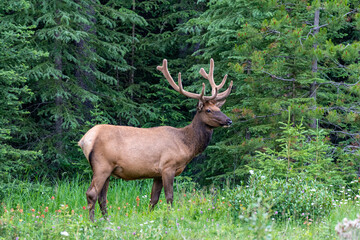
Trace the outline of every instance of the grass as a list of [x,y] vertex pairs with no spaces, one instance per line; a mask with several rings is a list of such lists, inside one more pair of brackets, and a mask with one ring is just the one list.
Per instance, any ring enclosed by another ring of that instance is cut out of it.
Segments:
[[92,223],[88,219],[85,193],[90,182],[79,179],[72,180],[59,182],[53,186],[38,184],[33,188],[29,182],[29,188],[14,192],[1,200],[0,219],[0,239],[139,239],[281,239],[337,239],[335,228],[336,224],[346,217],[350,219],[356,218],[358,206],[357,200],[349,200],[344,204],[333,208],[329,214],[322,218],[309,220],[294,219],[290,220],[278,218],[274,219],[266,208],[258,207],[256,214],[252,213],[241,218],[234,209],[229,193],[230,189],[211,191],[204,189],[199,190],[192,182],[184,181],[175,183],[174,206],[169,210],[162,193],[161,200],[152,212],[148,211],[152,181],[148,180],[126,182],[121,180],[111,180],[108,196],[108,204],[109,220],[103,219],[97,204],[95,214],[96,222]]

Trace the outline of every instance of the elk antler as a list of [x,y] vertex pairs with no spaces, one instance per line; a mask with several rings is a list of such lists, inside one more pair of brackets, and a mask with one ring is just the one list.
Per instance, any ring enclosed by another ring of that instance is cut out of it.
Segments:
[[202,84],[202,90],[200,94],[197,94],[189,92],[183,89],[181,78],[181,74],[179,71],[178,78],[178,85],[175,83],[168,70],[167,64],[167,60],[165,58],[163,61],[163,65],[161,66],[157,66],[157,69],[162,72],[165,77],[172,87],[178,92],[182,94],[187,97],[200,100],[204,102],[207,101],[214,100],[219,101],[224,99],[230,94],[232,87],[233,83],[232,80],[227,90],[219,94],[218,95],[218,90],[220,90],[224,85],[227,78],[227,75],[225,75],[220,85],[216,85],[213,76],[214,66],[214,62],[212,58],[210,61],[210,67],[209,74],[207,74],[203,68],[200,69],[200,73],[204,78],[208,79],[209,82],[212,88],[212,95],[210,96],[204,96],[205,90],[205,83]]
[[[214,61],[211,57],[210,61],[210,65],[209,74],[207,74],[205,70],[202,67],[199,72],[206,80],[207,78],[212,88],[212,95],[214,94],[216,90],[220,90],[224,85],[227,79],[227,73],[224,77],[222,81],[219,85],[216,85],[214,79],[213,75],[214,67]],[[228,89],[221,93],[217,95],[216,99],[214,100],[219,101],[225,99],[230,93],[232,88],[233,82],[232,80],[228,88]]]

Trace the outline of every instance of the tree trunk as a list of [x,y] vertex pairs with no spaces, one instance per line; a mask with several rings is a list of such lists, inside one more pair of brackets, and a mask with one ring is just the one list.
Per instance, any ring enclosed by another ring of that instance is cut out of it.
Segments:
[[[318,34],[319,30],[319,23],[320,13],[320,9],[318,9],[315,11],[314,22],[314,36],[316,36]],[[311,84],[310,91],[310,98],[313,98],[314,100],[314,105],[316,108],[316,103],[317,89],[318,85],[316,81],[316,80]],[[313,76],[316,76],[316,74],[318,70],[318,65],[317,58],[314,56],[312,63],[312,68]],[[316,128],[317,124],[317,119],[313,118],[311,122],[311,126],[312,128]],[[315,41],[313,48],[314,46],[314,50],[316,50],[317,46],[317,44]]]
[[[75,76],[81,88],[87,91],[89,90],[89,85],[95,85],[95,77],[93,73],[95,70],[95,65],[93,62],[89,62],[89,55],[91,55],[91,52],[95,52],[96,50],[90,47],[89,41],[88,37],[83,39],[80,39],[80,41],[76,43],[77,58],[79,62],[79,64],[76,68],[75,72]],[[82,24],[82,30],[90,35],[95,35],[97,31],[93,28],[96,23],[95,12],[93,4],[97,4],[92,0],[90,4],[82,6],[84,8],[79,11],[84,11],[85,14],[89,16],[91,24]],[[90,117],[90,112],[93,108],[93,103],[89,100],[85,100],[84,105],[86,106],[85,117],[86,120],[90,120],[91,116]],[[90,68],[90,71],[86,70]]]
[[[132,44],[131,61],[131,68],[129,81],[129,85],[133,85],[134,83],[134,72],[135,54],[135,23],[133,23],[132,26]],[[135,13],[135,0],[133,0],[132,5],[132,9]],[[131,99],[133,99],[133,95],[131,92]]]
[[[61,108],[63,104],[63,99],[61,95],[56,93],[55,98],[55,106],[58,115],[55,119],[55,131],[56,147],[60,153],[63,149],[62,138],[63,131],[62,130],[63,118],[60,112],[60,115],[58,109],[62,109]],[[61,47],[60,40],[58,40],[60,36],[60,32],[56,32],[58,33],[55,33],[55,40],[54,59],[55,69],[62,73],[62,60]],[[57,75],[54,80],[58,90],[62,88],[62,79],[61,74]],[[57,24],[60,25],[60,19],[56,19]],[[59,13],[59,10],[56,10],[56,13]]]

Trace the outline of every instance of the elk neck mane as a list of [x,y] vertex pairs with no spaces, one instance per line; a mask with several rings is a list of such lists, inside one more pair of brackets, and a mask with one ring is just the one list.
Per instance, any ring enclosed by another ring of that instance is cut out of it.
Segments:
[[194,154],[193,155],[195,156],[204,151],[208,145],[211,139],[213,133],[213,129],[205,124],[200,118],[198,113],[197,113],[191,123],[182,129],[183,135],[184,133],[183,142],[190,148]]

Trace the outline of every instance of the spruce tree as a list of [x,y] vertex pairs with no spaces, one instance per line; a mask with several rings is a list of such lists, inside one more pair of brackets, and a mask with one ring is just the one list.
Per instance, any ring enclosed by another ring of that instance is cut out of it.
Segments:
[[[43,151],[45,161],[51,174],[70,175],[81,165],[87,166],[86,160],[82,158],[76,143],[86,131],[96,123],[131,124],[136,125],[139,118],[144,118],[148,112],[140,111],[141,107],[129,97],[127,83],[121,80],[121,74],[131,68],[123,57],[130,49],[131,37],[121,32],[121,28],[129,27],[134,20],[137,24],[146,24],[143,19],[121,5],[110,1],[106,3],[93,0],[63,1],[46,1],[30,0],[28,9],[23,9],[10,21],[20,24],[35,25],[34,34],[30,42],[33,47],[48,54],[39,61],[31,63],[26,73],[29,79],[29,87],[35,92],[27,108],[31,112],[29,124],[35,129],[30,137],[31,141],[30,146]],[[98,118],[100,112],[102,117]]]
[[29,43],[34,34],[33,27],[25,25],[14,24],[10,21],[19,12],[29,8],[29,2],[25,1],[2,1],[0,4],[0,158],[2,159],[0,167],[0,199],[10,191],[20,185],[19,180],[25,180],[34,176],[34,172],[39,166],[41,159],[41,153],[29,150],[29,146],[25,144],[29,136],[31,129],[26,125],[28,113],[23,106],[28,103],[33,93],[28,86],[28,80],[24,73],[29,69],[28,62],[36,60],[45,53],[33,49]]

